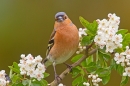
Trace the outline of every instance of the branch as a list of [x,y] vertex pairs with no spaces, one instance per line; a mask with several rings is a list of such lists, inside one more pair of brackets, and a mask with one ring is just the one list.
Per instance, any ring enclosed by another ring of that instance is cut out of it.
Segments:
[[[76,62],[71,65],[72,67],[73,68],[79,65],[83,60],[97,51],[97,49],[94,49],[92,50],[88,53],[82,57]],[[58,81],[61,82],[61,80],[63,80],[67,75],[67,73],[68,75],[71,70],[68,68],[66,70],[62,72],[62,73],[58,76],[62,79]],[[58,84],[56,80],[55,80],[49,84],[51,85],[49,86],[57,86]],[[87,50],[88,52],[88,49]]]

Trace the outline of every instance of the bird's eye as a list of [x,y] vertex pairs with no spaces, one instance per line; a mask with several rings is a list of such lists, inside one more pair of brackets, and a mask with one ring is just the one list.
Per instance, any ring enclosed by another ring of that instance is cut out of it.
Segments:
[[65,17],[64,15],[64,19],[67,19],[66,15]]

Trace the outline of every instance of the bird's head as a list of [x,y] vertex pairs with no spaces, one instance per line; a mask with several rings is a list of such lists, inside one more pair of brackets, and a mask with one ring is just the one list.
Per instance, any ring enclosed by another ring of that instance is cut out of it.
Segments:
[[62,22],[68,19],[68,17],[65,12],[59,12],[57,13],[56,13],[55,17],[55,21],[58,22]]

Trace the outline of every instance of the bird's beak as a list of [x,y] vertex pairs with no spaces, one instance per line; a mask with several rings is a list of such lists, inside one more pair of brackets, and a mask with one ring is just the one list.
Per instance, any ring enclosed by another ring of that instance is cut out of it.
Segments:
[[62,16],[58,16],[60,17],[57,17],[57,21],[60,22],[62,22],[64,20]]

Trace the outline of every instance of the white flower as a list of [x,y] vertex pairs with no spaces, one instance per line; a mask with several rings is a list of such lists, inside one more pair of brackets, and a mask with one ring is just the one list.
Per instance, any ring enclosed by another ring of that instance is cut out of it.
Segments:
[[6,76],[5,70],[1,70],[0,73],[0,86],[6,86],[9,82],[10,81],[6,80],[5,74]]
[[89,86],[91,85],[87,82],[88,83],[84,82],[83,85],[88,86]]
[[64,86],[61,82],[58,86]]
[[97,78],[96,75],[93,75],[92,78],[95,79]]
[[126,74],[130,77],[130,67],[126,67],[125,70]]
[[121,44],[119,43],[122,42],[123,38],[122,40],[122,35],[120,34],[117,35],[117,33],[114,37],[113,35],[113,39],[112,37],[113,41],[117,44]]
[[45,70],[45,66],[41,63],[42,59],[42,57],[40,55],[34,58],[31,54],[29,54],[26,56],[23,55],[25,54],[21,55],[22,60],[21,58],[20,61],[21,62],[17,65],[20,67],[20,74],[22,75],[26,75],[32,77],[30,78],[35,78],[40,81],[43,77],[44,78],[43,72],[44,74]]
[[98,29],[97,34],[94,39],[95,44],[98,45],[101,49],[105,48],[103,47],[106,46],[106,52],[108,52],[112,53],[114,50],[115,49],[119,47],[120,48],[122,48],[122,44],[121,43],[123,39],[122,40],[122,35],[120,34],[116,34],[116,33],[118,30],[119,25],[120,21],[120,18],[118,17],[114,14],[108,14],[109,20],[106,19],[100,20],[99,19],[97,20],[98,24]]
[[21,56],[21,58],[25,58],[25,54],[21,54],[20,58]]
[[118,63],[123,62],[124,62],[125,58],[126,57],[118,53],[115,53],[115,55],[114,60],[118,62]]
[[79,36],[81,39],[82,35],[87,35],[85,31],[86,31],[86,27],[85,29],[79,28]]
[[124,71],[123,76],[127,76],[127,73],[125,72]]

